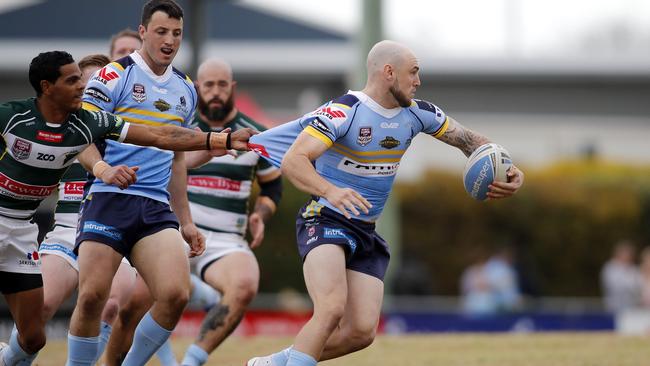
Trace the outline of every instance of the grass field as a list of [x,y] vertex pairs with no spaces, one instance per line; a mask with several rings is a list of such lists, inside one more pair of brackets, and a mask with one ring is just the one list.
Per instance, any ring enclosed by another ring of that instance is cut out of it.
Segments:
[[[381,336],[367,349],[337,360],[328,361],[326,365],[337,366],[349,365],[360,366],[395,365],[402,366],[560,366],[635,366],[650,365],[650,338],[618,336],[610,333],[556,333],[554,334],[468,334],[401,336]],[[255,355],[267,354],[285,347],[292,341],[288,338],[252,337],[233,337],[212,355],[207,365],[216,366],[244,365],[245,360]],[[39,356],[35,364],[42,366],[65,365],[66,345],[63,339],[49,343]],[[191,340],[187,339],[174,339],[173,348],[179,360]],[[148,365],[160,365],[155,359]]]

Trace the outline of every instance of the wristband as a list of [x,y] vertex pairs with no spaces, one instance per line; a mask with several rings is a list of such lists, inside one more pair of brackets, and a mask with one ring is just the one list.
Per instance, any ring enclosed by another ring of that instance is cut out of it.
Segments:
[[212,132],[208,132],[207,134],[206,141],[206,149],[208,150],[212,150],[211,145],[211,140],[210,142]]
[[227,150],[228,150],[232,149],[231,142],[231,133],[228,133],[226,139],[226,145],[225,145]]
[[210,146],[214,149],[223,149],[226,147],[227,141],[227,135],[229,134],[223,133],[213,133],[211,137],[211,142]]
[[92,170],[92,174],[96,177],[100,179],[101,179],[101,175],[111,166],[109,164],[102,160],[100,160],[94,164]]

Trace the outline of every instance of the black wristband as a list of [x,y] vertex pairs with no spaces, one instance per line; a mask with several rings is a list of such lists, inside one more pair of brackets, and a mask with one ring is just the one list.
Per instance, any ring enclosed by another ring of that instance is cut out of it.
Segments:
[[228,150],[232,149],[231,142],[231,133],[228,133],[226,139],[226,149]]
[[211,145],[211,140],[210,142],[211,137],[211,133],[213,132],[209,132],[207,133],[206,142],[206,146],[207,150],[212,150]]

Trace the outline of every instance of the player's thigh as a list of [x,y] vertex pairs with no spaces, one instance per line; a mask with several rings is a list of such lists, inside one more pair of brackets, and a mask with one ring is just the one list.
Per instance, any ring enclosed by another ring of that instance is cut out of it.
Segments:
[[111,286],[109,297],[117,300],[119,304],[124,304],[128,300],[135,285],[136,277],[136,271],[129,263],[124,260],[122,260],[114,277]]
[[189,275],[189,262],[184,250],[185,244],[178,230],[168,228],[155,233],[139,240],[133,248],[131,255],[131,260],[140,275],[141,275],[155,299],[161,294],[181,288],[189,289],[190,284]]
[[345,261],[345,254],[344,250],[341,246],[332,244],[322,244],[312,249],[306,256],[303,266],[303,272],[307,289],[315,307],[322,303],[345,303],[347,294],[347,287]]
[[206,283],[223,293],[236,290],[236,287],[240,287],[244,286],[256,292],[260,275],[258,263],[254,255],[246,252],[232,252],[211,263],[204,271],[203,276]]
[[344,316],[341,322],[342,327],[347,328],[352,331],[369,332],[374,332],[378,326],[383,299],[384,287],[384,283],[376,277],[356,271],[348,270],[347,273],[348,295]]
[[43,312],[43,287],[4,295],[19,333],[31,336],[44,332],[44,327],[45,319],[41,316],[37,316]]
[[73,268],[68,261],[60,256],[53,254],[43,254],[41,257],[41,268],[43,281],[44,299],[46,319],[50,318],[64,301],[71,296],[73,292],[77,287],[79,278],[77,269]]
[[79,247],[78,263],[79,269],[79,291],[80,295],[98,293],[104,296],[108,296],[113,278],[119,266],[123,256],[111,247],[102,243],[90,241],[84,241]]

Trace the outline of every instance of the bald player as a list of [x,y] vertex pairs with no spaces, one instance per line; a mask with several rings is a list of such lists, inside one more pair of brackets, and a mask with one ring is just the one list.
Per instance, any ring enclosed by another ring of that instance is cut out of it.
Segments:
[[[296,337],[293,346],[274,354],[249,360],[247,366],[310,366],[363,349],[373,342],[379,321],[384,289],[383,279],[389,262],[389,247],[375,231],[375,224],[388,197],[401,158],[417,134],[425,133],[460,149],[467,157],[480,145],[489,142],[487,138],[462,126],[432,103],[413,98],[420,83],[418,58],[406,47],[393,41],[382,41],[375,45],[368,54],[367,65],[368,75],[366,87],[361,91],[351,91],[301,118],[265,132],[250,141],[250,147],[276,165],[281,163],[282,171],[295,186],[312,195],[312,200],[301,209],[296,223],[299,252],[302,258],[305,283],[314,305],[313,315]],[[488,196],[495,199],[513,196],[523,183],[523,173],[514,166],[508,172],[509,182],[494,182]]]

